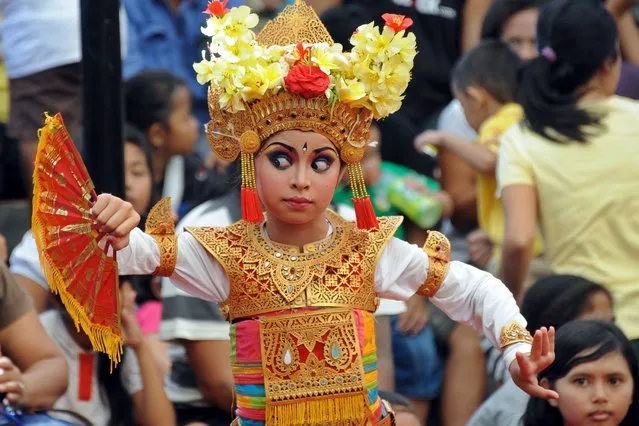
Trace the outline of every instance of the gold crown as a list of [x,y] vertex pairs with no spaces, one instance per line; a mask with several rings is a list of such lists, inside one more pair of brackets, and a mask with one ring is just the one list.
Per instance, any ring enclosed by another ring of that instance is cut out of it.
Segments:
[[[234,161],[241,152],[250,152],[260,148],[253,143],[250,147],[240,143],[241,136],[250,131],[258,135],[260,143],[277,132],[288,130],[315,131],[325,136],[339,149],[343,162],[354,163],[362,158],[365,146],[369,139],[372,111],[361,108],[352,108],[341,102],[332,103],[324,96],[317,96],[309,99],[287,92],[282,92],[246,103],[244,111],[230,112],[220,106],[219,98],[222,90],[211,85],[209,89],[209,111],[211,118],[207,130],[210,145],[215,154],[227,161]],[[295,4],[287,6],[276,18],[266,24],[255,38],[261,47],[291,45],[299,42],[309,44],[326,43],[333,44],[333,40],[314,10],[301,0],[296,0]],[[250,140],[245,136],[244,141]]]
[[296,0],[294,4],[286,7],[283,12],[265,25],[255,39],[260,45],[265,47],[272,46],[280,46],[299,43],[300,42],[309,44],[324,43],[333,44],[332,38],[319,18],[313,9],[307,5],[301,0]]
[[211,120],[206,128],[212,150],[221,158],[228,161],[234,161],[241,152],[253,152],[260,147],[241,143],[243,135],[249,132],[255,132],[259,138],[260,143],[277,132],[288,130],[314,131],[325,136],[339,149],[343,162],[354,163],[361,159],[369,136],[372,114],[369,110],[352,108],[342,103],[338,103],[332,107],[324,96],[307,99],[300,96],[284,92],[254,102],[247,106],[247,110],[234,113],[227,112],[218,107],[219,92],[210,89],[209,101]]

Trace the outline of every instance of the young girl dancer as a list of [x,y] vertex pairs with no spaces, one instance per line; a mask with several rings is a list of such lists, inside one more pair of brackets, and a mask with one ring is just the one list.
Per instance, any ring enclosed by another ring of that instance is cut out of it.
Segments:
[[[353,51],[345,52],[333,42],[312,9],[299,0],[266,25],[257,36],[251,31],[258,19],[246,6],[226,10],[224,2],[212,1],[206,12],[211,14],[203,33],[211,37],[211,57],[194,65],[201,83],[210,82],[209,103],[212,120],[206,128],[213,151],[224,160],[242,159],[242,220],[226,228],[191,228],[175,236],[167,200],[155,207],[147,221],[147,233],[135,229],[139,218],[127,202],[108,194],[100,195],[91,212],[116,251],[120,274],[156,274],[170,277],[177,286],[194,295],[220,303],[231,324],[232,361],[237,399],[237,425],[393,425],[391,409],[378,398],[374,322],[373,315],[380,297],[405,300],[415,293],[429,297],[454,319],[475,325],[503,350],[515,382],[532,395],[552,399],[556,394],[537,385],[536,374],[552,362],[554,331],[544,329],[531,336],[511,294],[496,278],[462,263],[449,262],[450,247],[444,235],[430,231],[423,249],[393,238],[401,217],[376,218],[368,199],[359,162],[368,141],[371,120],[385,117],[400,108],[416,52],[414,35],[405,33],[411,19],[385,14],[386,26],[381,30],[372,23],[360,27],[351,40]],[[358,224],[346,222],[327,209],[340,178],[348,167]]]

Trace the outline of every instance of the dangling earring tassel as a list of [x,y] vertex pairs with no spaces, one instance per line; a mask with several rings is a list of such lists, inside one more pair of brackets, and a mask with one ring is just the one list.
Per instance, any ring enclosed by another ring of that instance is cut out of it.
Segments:
[[378,221],[376,216],[369,196],[367,192],[363,174],[360,163],[348,164],[348,170],[351,188],[353,195],[353,202],[356,214],[357,227],[361,229],[374,229],[378,227]]
[[254,155],[247,153],[241,153],[241,174],[242,178],[241,197],[241,201],[242,217],[245,221],[253,223],[261,223],[264,219],[259,198],[256,187],[256,182],[254,162]]

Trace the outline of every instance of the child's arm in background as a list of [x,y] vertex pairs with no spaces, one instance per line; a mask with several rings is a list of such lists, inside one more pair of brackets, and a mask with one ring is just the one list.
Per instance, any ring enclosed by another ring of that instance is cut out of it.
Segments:
[[124,308],[122,314],[122,322],[125,333],[126,344],[135,352],[139,368],[139,374],[141,379],[142,389],[132,394],[134,417],[138,424],[145,426],[172,426],[176,424],[175,411],[164,390],[163,376],[157,367],[150,343],[139,327],[134,312],[130,309]]
[[419,150],[428,145],[446,149],[454,153],[460,157],[475,170],[480,173],[494,175],[497,161],[497,154],[485,146],[479,143],[466,141],[451,133],[436,131],[426,131],[419,135],[415,140],[415,147]]

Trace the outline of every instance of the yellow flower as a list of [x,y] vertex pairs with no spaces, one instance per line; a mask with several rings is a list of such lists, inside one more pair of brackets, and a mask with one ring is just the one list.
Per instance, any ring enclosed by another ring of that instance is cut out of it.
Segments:
[[233,45],[226,45],[222,44],[218,45],[216,53],[220,56],[220,59],[231,63],[242,63],[245,65],[249,65],[257,61],[256,50],[259,47],[252,43],[248,43],[239,40]]
[[203,85],[214,79],[214,74],[213,63],[205,58],[205,50],[202,53],[202,61],[193,64],[193,69],[195,70],[198,83]]
[[353,47],[352,51],[366,51],[366,45],[368,45],[370,41],[376,38],[379,34],[379,30],[377,26],[376,27],[373,21],[371,23],[359,26],[351,37],[350,41],[354,48]]
[[234,90],[232,91],[225,91],[220,95],[219,102],[221,108],[227,110],[231,112],[235,112],[245,110],[241,92],[238,90]]
[[278,88],[281,84],[282,80],[282,76],[279,64],[275,63],[265,67],[258,65],[251,67],[245,76],[242,82],[243,86],[242,92],[242,96],[245,101],[249,101],[262,98],[269,89]]
[[[325,74],[330,75],[332,70],[339,69],[347,65],[348,61],[342,50],[342,45],[338,43],[331,45],[325,43],[321,43],[310,46],[310,57],[311,63],[320,67],[320,68]],[[296,53],[292,56],[295,58],[300,55],[296,48]]]
[[354,106],[355,101],[358,101],[362,99],[366,96],[366,88],[364,84],[355,79],[344,80],[344,78],[340,78],[336,84],[337,93],[340,100]]
[[259,20],[258,16],[252,12],[248,6],[242,6],[231,8],[229,12],[222,16],[217,17],[213,16],[207,20],[207,26],[202,29],[202,33],[212,38],[212,42],[232,45],[239,41],[250,42],[254,40],[255,35],[251,28],[253,28],[258,24]]

